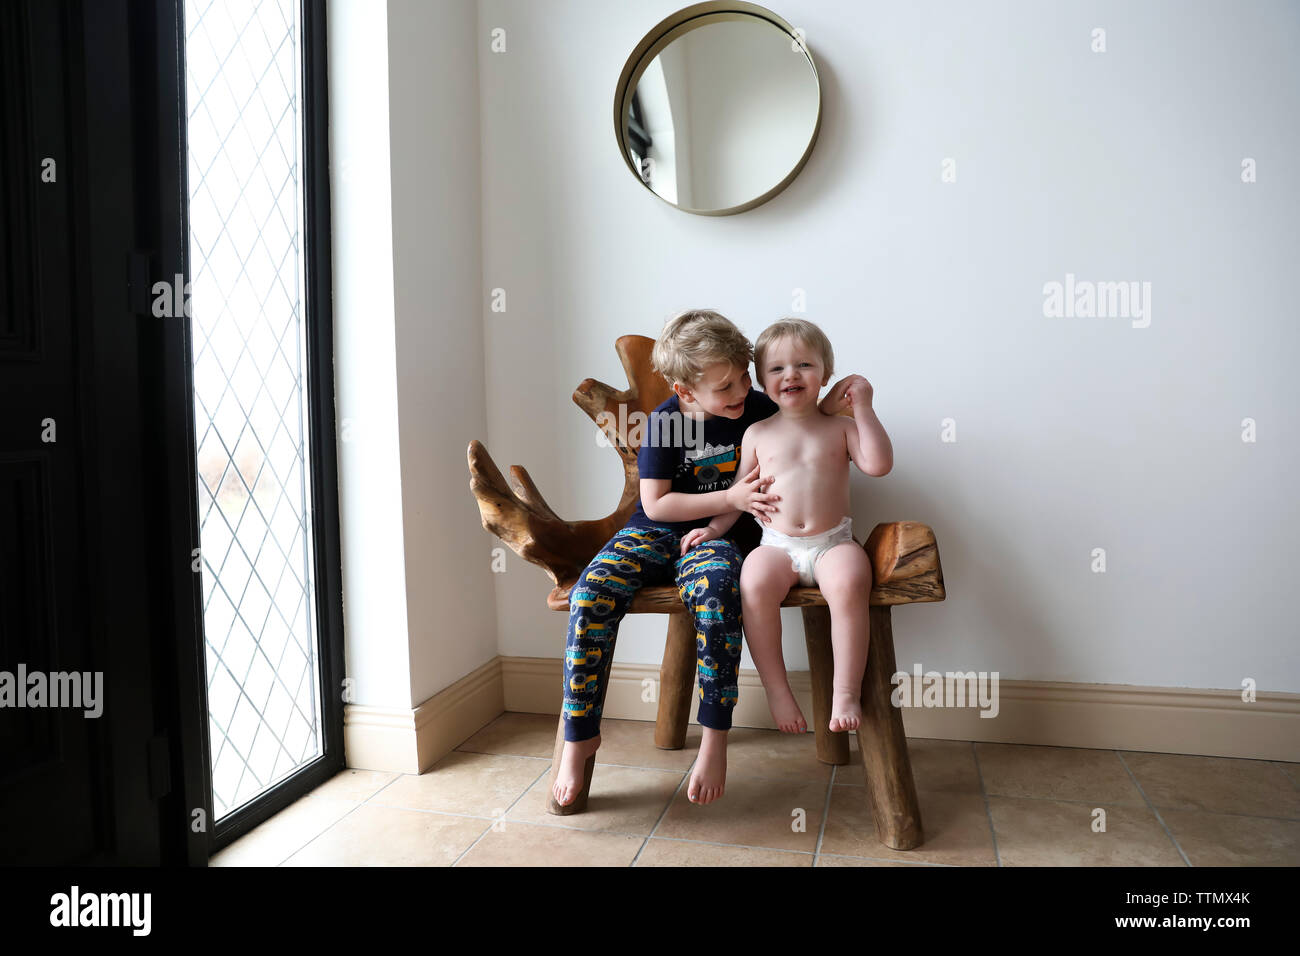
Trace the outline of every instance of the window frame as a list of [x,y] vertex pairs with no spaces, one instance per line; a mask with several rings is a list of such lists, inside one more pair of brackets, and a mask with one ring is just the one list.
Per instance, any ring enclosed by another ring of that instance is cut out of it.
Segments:
[[[343,722],[344,652],[334,374],[334,357],[326,0],[298,0],[301,29],[301,105],[304,300],[302,321],[305,341],[307,428],[310,455],[305,462],[311,497],[314,618],[317,626],[321,713],[321,754],[278,783],[216,822],[213,804],[201,574],[193,573],[187,559],[176,591],[178,742],[173,742],[173,756],[179,751],[179,804],[167,816],[167,828],[178,826],[184,813],[185,860],[196,865],[338,773],[344,767]],[[178,123],[163,122],[162,154],[177,156],[179,188],[165,204],[173,207],[169,219],[180,224],[180,249],[163,250],[162,259],[175,258],[188,282],[192,277],[189,258],[188,167],[184,0],[160,0],[159,34],[176,52],[175,69],[162,68],[160,103],[179,103]],[[184,465],[189,481],[182,501],[172,494],[174,537],[188,540],[187,555],[200,546],[190,319],[168,349],[169,366],[167,391],[185,410],[189,433]],[[171,467],[176,475],[181,464],[173,458]],[[200,828],[194,811],[205,813]]]

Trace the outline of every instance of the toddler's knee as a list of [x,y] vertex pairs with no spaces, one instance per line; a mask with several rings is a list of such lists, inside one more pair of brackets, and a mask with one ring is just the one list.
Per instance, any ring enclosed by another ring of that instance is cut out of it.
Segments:
[[755,566],[752,570],[747,564],[740,577],[740,586],[747,600],[770,603],[778,603],[783,594],[778,594],[784,586],[788,586],[792,573],[771,564]]

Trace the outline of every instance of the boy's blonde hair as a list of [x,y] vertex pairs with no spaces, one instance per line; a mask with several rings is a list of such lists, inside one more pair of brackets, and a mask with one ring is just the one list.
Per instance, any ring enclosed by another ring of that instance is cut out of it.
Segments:
[[803,343],[806,347],[818,352],[824,364],[826,377],[834,374],[834,359],[832,346],[827,336],[816,324],[804,319],[787,317],[777,321],[763,330],[756,341],[754,347],[755,370],[760,385],[763,380],[765,356],[768,348],[775,342],[786,337],[792,337]]
[[662,375],[670,386],[679,383],[694,388],[708,365],[725,360],[746,372],[753,357],[753,346],[741,331],[729,320],[714,310],[686,310],[668,320],[654,346],[651,357],[652,367]]

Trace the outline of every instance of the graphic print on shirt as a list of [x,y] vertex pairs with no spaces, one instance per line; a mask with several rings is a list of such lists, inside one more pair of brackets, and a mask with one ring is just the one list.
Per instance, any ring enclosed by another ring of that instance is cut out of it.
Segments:
[[685,449],[685,460],[680,467],[679,475],[694,475],[698,492],[705,492],[728,489],[734,480],[742,446],[738,443],[717,445],[706,443],[703,449]]

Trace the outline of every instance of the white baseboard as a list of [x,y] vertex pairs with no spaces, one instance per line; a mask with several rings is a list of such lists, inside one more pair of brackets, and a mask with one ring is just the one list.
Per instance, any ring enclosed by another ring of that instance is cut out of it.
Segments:
[[344,745],[346,766],[350,768],[421,774],[462,742],[505,711],[502,683],[502,658],[496,657],[413,709],[395,709],[348,705],[344,708]]
[[[1300,762],[1300,694],[1261,693],[1254,702],[1242,702],[1239,691],[1005,680],[998,682],[998,716],[985,719],[975,707],[903,707],[904,730],[911,737],[1204,755]],[[490,721],[507,711],[558,715],[562,698],[563,664],[559,658],[497,657],[412,710],[345,706],[345,750],[347,767],[411,773],[423,772]],[[605,717],[653,721],[657,713],[658,666],[613,663],[603,711]],[[757,672],[743,669],[738,675],[739,699],[733,717],[733,726],[774,729]],[[793,671],[788,678],[806,718],[812,719],[810,673]]]

